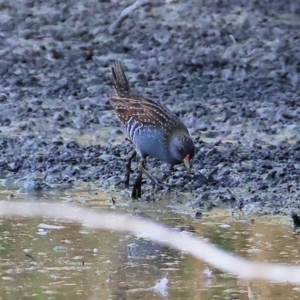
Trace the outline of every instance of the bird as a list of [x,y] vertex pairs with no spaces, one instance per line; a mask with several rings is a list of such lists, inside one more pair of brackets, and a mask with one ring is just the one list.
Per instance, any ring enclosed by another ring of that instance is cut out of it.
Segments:
[[140,197],[141,191],[137,197],[136,190],[141,182],[143,174],[149,178],[156,187],[162,186],[160,181],[151,174],[146,167],[145,163],[145,159],[149,156],[157,159],[172,166],[179,164],[184,163],[189,173],[191,170],[191,161],[195,153],[195,149],[193,141],[187,128],[177,115],[161,104],[151,99],[146,97],[132,89],[125,74],[123,66],[120,61],[115,61],[111,66],[111,78],[114,89],[110,93],[110,103],[114,109],[119,120],[123,126],[125,133],[136,149],[129,158],[126,168],[126,173],[127,177],[124,183],[129,187],[129,181],[131,161],[137,154],[140,158],[139,164],[140,174],[136,180],[132,193],[132,198]]

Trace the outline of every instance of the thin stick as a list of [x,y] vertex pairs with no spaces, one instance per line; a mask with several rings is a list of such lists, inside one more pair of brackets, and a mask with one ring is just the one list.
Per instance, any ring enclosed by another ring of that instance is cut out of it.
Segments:
[[131,216],[112,213],[104,213],[74,205],[57,203],[38,203],[16,202],[0,201],[0,215],[35,217],[45,217],[55,219],[66,219],[81,223],[86,226],[88,226],[120,231],[129,231],[162,244],[170,246],[179,250],[187,252],[215,267],[226,272],[232,273],[246,279],[263,279],[276,282],[291,283],[300,284],[300,267],[293,265],[258,262],[245,259],[229,253],[196,237],[187,235],[183,235],[179,232],[153,222],[148,220],[139,219]]
[[137,0],[135,3],[130,6],[129,6],[122,11],[120,15],[109,27],[109,32],[110,34],[114,34],[118,28],[119,28],[123,21],[131,15],[135,10],[141,6],[143,6],[147,5],[151,3],[151,0]]

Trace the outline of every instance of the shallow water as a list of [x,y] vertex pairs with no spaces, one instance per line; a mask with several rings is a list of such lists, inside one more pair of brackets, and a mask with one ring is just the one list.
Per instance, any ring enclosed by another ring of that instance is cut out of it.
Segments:
[[[13,218],[7,217],[1,221],[0,247],[1,255],[1,277],[0,298],[5,299],[141,299],[248,299],[247,282],[209,267],[191,256],[131,235],[87,228],[77,224],[61,220]],[[247,216],[238,216],[234,219],[229,212],[224,210],[215,210],[198,220],[173,212],[171,208],[172,200],[167,200],[154,203],[117,201],[116,205],[112,205],[109,195],[97,195],[88,190],[80,190],[54,196],[43,196],[42,200],[72,202],[102,210],[117,210],[150,218],[206,238],[226,250],[252,259],[295,263],[299,261],[300,238],[294,236],[290,220],[285,217],[256,218],[252,223]],[[272,284],[255,280],[250,285],[256,299],[298,299],[300,288],[287,284]],[[17,194],[12,201],[24,200],[27,196]],[[205,275],[206,268],[212,271],[212,279]],[[2,190],[0,198],[5,199],[7,192]],[[39,201],[38,196],[29,197],[31,201]]]

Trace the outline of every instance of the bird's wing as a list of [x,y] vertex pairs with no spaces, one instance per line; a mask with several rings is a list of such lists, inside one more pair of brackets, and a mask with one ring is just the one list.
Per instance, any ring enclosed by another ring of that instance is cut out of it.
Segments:
[[156,126],[164,128],[172,128],[179,125],[178,122],[181,123],[178,117],[173,113],[165,107],[154,101],[150,99],[146,98],[139,99],[131,98],[121,98],[117,96],[113,96],[109,98],[112,106],[113,106],[121,122],[125,123],[133,119],[138,122],[146,126]]

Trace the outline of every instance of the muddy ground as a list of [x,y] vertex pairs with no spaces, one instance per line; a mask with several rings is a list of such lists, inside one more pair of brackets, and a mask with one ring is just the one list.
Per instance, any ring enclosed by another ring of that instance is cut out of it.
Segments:
[[[167,183],[180,183],[183,187],[168,195],[198,213],[214,206],[239,207],[250,213],[285,214],[298,209],[300,173],[299,100],[300,43],[299,39],[300,5],[298,0],[260,1],[170,1],[155,1],[134,11],[114,32],[110,26],[133,1],[0,1],[0,8],[0,110],[0,175],[3,186],[9,189],[16,185],[24,192],[69,189],[85,181],[95,185],[99,191],[109,191],[119,202],[130,198],[130,191],[115,185],[123,177],[125,160],[132,147],[125,139],[108,100],[108,92],[111,85],[108,66],[113,60],[121,60],[126,67],[132,85],[139,91],[166,105],[180,116],[190,130],[197,149],[194,165],[195,178],[190,181],[183,166],[178,166],[172,173],[166,173],[166,166],[152,159],[148,160],[150,169]],[[168,191],[153,193],[150,185],[145,183],[143,200],[161,200]],[[198,173],[214,179],[206,182]]]

